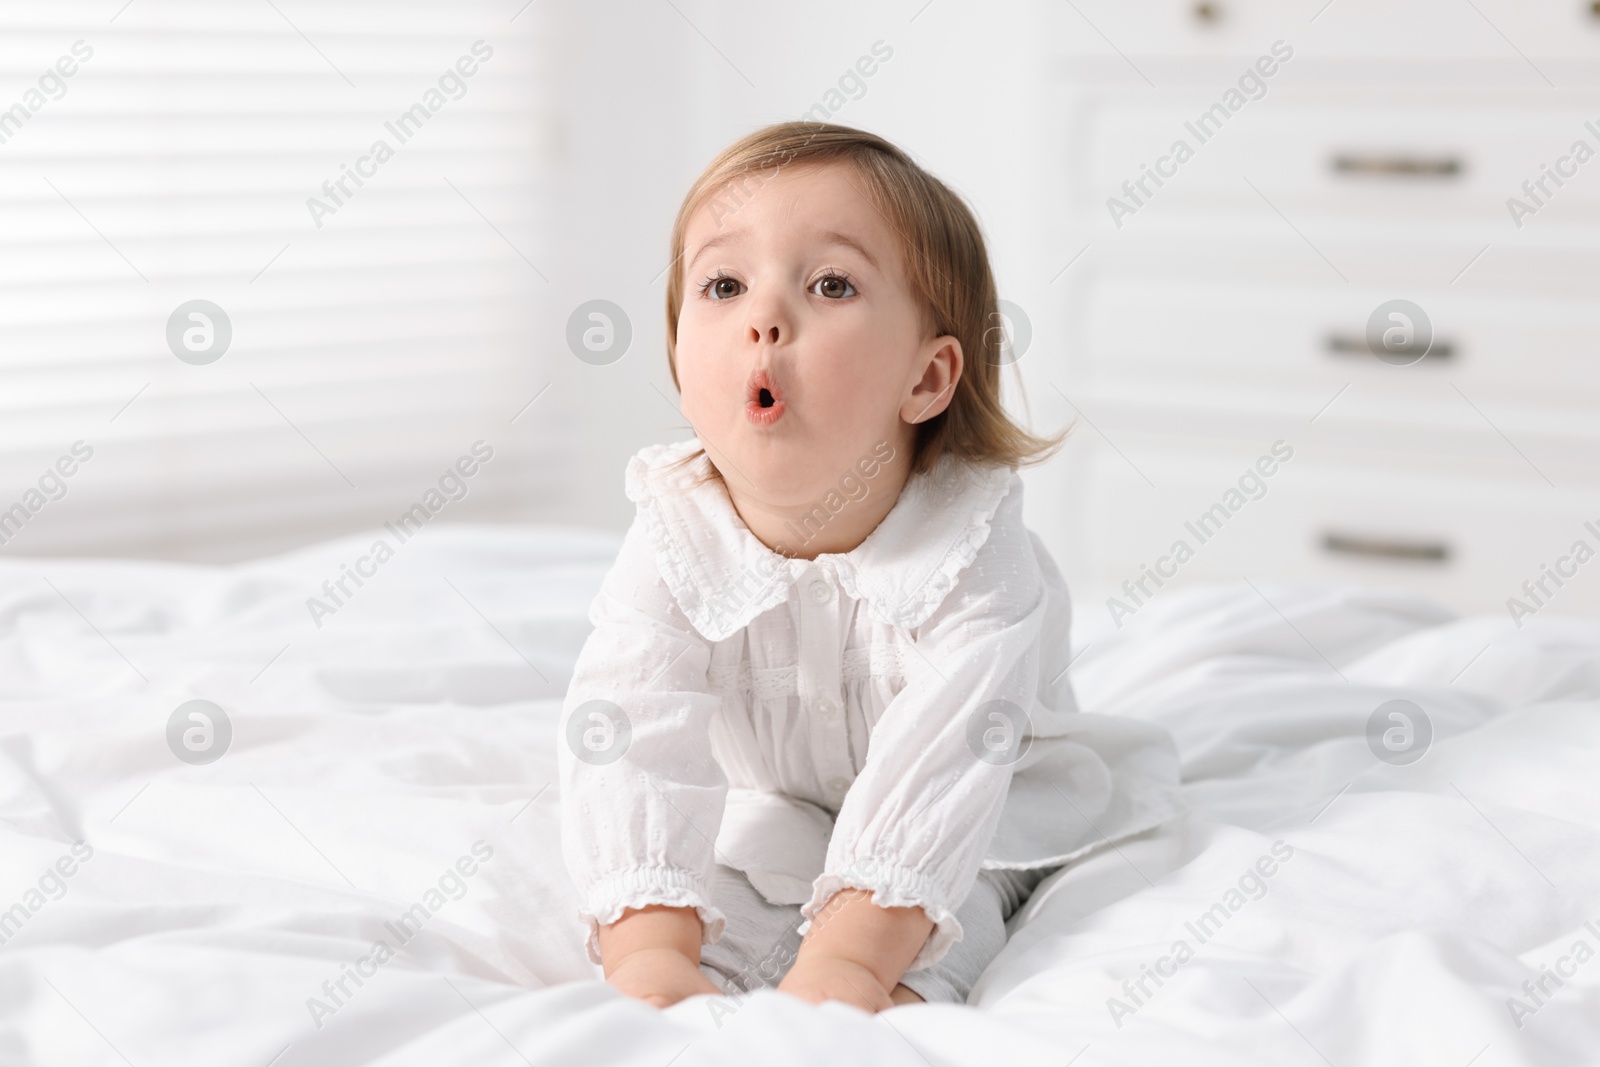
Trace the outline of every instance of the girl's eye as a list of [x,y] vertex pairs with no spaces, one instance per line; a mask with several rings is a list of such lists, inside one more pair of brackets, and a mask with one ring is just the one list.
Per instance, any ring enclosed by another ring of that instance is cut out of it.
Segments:
[[712,299],[719,300],[727,299],[738,295],[742,290],[742,284],[735,279],[724,275],[717,275],[706,280],[700,287],[702,295],[709,295]]
[[811,288],[817,295],[833,299],[842,299],[856,294],[855,288],[848,278],[842,274],[832,273],[818,279]]

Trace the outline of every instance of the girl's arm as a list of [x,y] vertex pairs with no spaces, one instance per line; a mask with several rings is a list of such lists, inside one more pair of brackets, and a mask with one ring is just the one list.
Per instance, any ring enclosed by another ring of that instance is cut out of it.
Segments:
[[698,969],[704,927],[694,908],[650,905],[637,909],[628,909],[616,922],[599,927],[597,932],[606,980],[621,991],[662,1008],[689,996],[704,993],[721,996],[721,991]]
[[872,1012],[890,1007],[892,992],[930,934],[934,924],[921,907],[881,907],[873,902],[871,891],[848,888],[835,893],[816,916],[798,952],[796,961],[778,988],[816,1004],[829,999],[855,1003]]
[[706,687],[711,647],[678,608],[658,570],[644,524],[635,521],[589,612],[592,629],[575,663],[556,740],[561,805],[562,853],[577,891],[578,918],[586,927],[586,953],[619,989],[657,1004],[717,990],[698,968],[699,944],[719,938],[725,919],[709,896],[717,837],[729,783],[710,751],[709,729],[720,702]]
[[[897,979],[904,969],[935,966],[963,934],[956,912],[972,889],[1001,820],[1015,767],[1030,745],[1038,692],[1040,631],[1049,606],[1037,560],[1020,517],[1020,499],[1002,502],[992,532],[941,603],[905,634],[916,644],[905,686],[894,695],[873,728],[865,765],[840,804],[822,873],[815,880],[801,916],[814,921],[846,890],[873,894],[860,908],[921,913],[923,921],[885,930],[869,916],[860,935],[876,941],[852,958],[877,979]],[[899,956],[897,934],[922,934],[908,958]]]
[[669,950],[676,952],[698,966],[700,959],[703,926],[694,908],[648,905],[638,909],[628,909],[616,922],[599,927],[598,934],[605,972],[608,976],[628,956],[638,951]]

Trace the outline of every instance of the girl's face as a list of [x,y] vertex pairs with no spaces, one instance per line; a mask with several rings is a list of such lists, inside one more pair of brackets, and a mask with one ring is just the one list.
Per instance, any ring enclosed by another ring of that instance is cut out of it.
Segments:
[[896,450],[891,467],[906,470],[917,423],[933,418],[949,404],[961,366],[960,343],[953,337],[927,337],[901,261],[898,242],[885,216],[865,196],[861,180],[847,164],[807,164],[748,179],[736,193],[728,188],[709,198],[688,221],[684,253],[684,296],[677,327],[676,365],[684,412],[728,486],[769,507],[809,508],[884,441]]

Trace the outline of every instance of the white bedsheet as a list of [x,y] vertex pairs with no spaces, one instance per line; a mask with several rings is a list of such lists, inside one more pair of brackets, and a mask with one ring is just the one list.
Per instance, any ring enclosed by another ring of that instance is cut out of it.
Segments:
[[[1518,632],[1505,618],[1458,619],[1421,599],[1381,591],[1251,585],[1167,592],[1118,633],[1083,606],[1076,681],[1083,709],[1160,722],[1177,738],[1193,812],[1184,822],[1092,855],[1041,886],[967,1007],[913,1006],[874,1017],[764,991],[740,1002],[700,997],[661,1012],[613,993],[586,961],[558,848],[554,722],[590,600],[621,539],[582,530],[435,526],[415,538],[317,627],[305,603],[373,540],[353,537],[251,565],[217,568],[120,561],[0,560],[0,904],[14,925],[0,951],[0,1064],[241,1065],[703,1063],[1044,1064],[1441,1064],[1447,1067],[1600,1063],[1600,958],[1575,960],[1576,942],[1600,951],[1600,624],[1541,616]],[[1369,713],[1392,697],[1423,706],[1437,731],[1429,752],[1409,767],[1379,762],[1365,740]],[[196,698],[222,706],[234,729],[228,752],[209,765],[180,763],[165,740],[173,709]],[[1558,967],[1571,973],[1536,1006],[1522,984]],[[369,975],[337,999],[324,990],[364,957]],[[1288,858],[1229,897],[1276,841]],[[420,903],[426,920],[403,943],[390,926]],[[94,850],[88,860],[66,862],[77,839]],[[380,963],[377,940],[401,951]]]

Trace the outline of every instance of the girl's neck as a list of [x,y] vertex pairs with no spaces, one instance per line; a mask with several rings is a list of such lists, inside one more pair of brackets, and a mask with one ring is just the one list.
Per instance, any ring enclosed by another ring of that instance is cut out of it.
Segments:
[[[903,441],[898,442],[892,459],[876,463],[876,473],[867,479],[854,469],[844,472],[816,490],[815,498],[796,505],[768,503],[732,483],[739,478],[722,480],[735,511],[758,540],[769,549],[785,557],[811,560],[822,554],[842,554],[856,549],[893,509],[909,477],[914,427],[907,426]],[[867,491],[855,500],[840,490],[840,481],[850,475]]]

